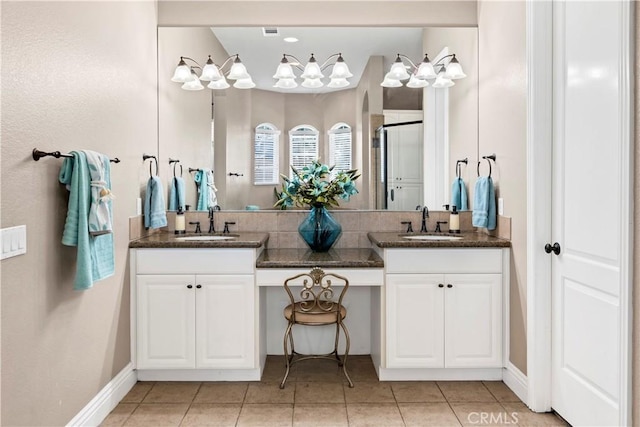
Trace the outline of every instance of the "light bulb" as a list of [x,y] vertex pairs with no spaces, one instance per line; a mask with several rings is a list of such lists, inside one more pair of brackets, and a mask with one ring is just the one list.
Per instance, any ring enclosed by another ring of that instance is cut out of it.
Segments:
[[223,78],[218,68],[213,62],[210,55],[202,71],[200,78],[201,81],[214,81],[219,80]]
[[344,78],[332,78],[330,82],[327,85],[327,87],[332,88],[341,88],[349,86],[349,82]]
[[256,85],[252,80],[250,77],[249,78],[245,78],[239,79],[233,84],[234,87],[240,89],[250,89],[255,87]]
[[230,86],[224,77],[222,79],[214,81],[212,81],[207,85],[207,89],[208,88],[216,90],[220,90],[229,88]]
[[245,66],[242,63],[238,55],[237,54],[233,64],[227,77],[234,80],[243,79],[250,79],[250,76],[247,71]]
[[175,70],[171,81],[176,82],[183,83],[191,79],[191,70],[184,61],[181,56],[181,58]]
[[432,79],[436,78],[436,74],[434,68],[427,55],[425,54],[424,60],[420,64],[416,73],[416,78],[423,80],[426,79]]
[[410,76],[406,69],[406,68],[400,57],[399,53],[397,58],[391,67],[389,73],[390,77],[396,80],[405,80],[410,78]]
[[402,83],[397,79],[393,78],[391,75],[391,73],[387,73],[383,81],[380,85],[384,87],[392,88],[395,87],[401,87]]
[[344,79],[349,78],[354,76],[350,72],[348,67],[340,53],[338,58],[332,69],[332,72],[330,76],[331,79]]
[[298,83],[292,78],[280,78],[274,85],[274,87],[278,88],[287,89],[292,89],[297,87]]
[[446,76],[446,68],[443,66],[439,72],[437,76],[436,80],[433,84],[434,89],[435,88],[447,88],[453,86],[455,83]]
[[312,88],[310,89],[319,88],[323,86],[323,85],[322,81],[318,78],[313,79],[309,78],[306,78],[301,85],[306,88]]
[[464,73],[460,64],[454,55],[453,57],[447,66],[447,77],[450,79],[458,79],[466,77],[466,74]]
[[204,87],[193,70],[191,70],[192,75],[192,79],[191,80],[186,82],[182,85],[182,89],[191,91],[195,91],[204,89]]
[[430,84],[425,80],[418,79],[415,75],[411,75],[410,79],[406,86],[410,88],[422,88],[426,87]]
[[305,67],[302,75],[300,76],[304,79],[319,79],[324,77],[320,68],[313,54],[311,54],[311,57]]

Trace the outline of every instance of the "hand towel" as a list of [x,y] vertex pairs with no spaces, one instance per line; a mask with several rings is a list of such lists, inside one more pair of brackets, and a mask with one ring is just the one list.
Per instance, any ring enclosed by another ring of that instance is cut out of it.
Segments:
[[[71,151],[72,158],[64,158],[60,172],[59,181],[65,184],[70,193],[69,197],[67,215],[63,231],[62,244],[77,247],[77,254],[76,273],[74,283],[74,290],[85,290],[91,288],[94,282],[108,277],[114,274],[115,268],[114,254],[113,233],[96,236],[90,236],[88,222],[91,199],[91,178],[86,156],[83,152]],[[110,168],[104,168],[104,179],[106,186],[110,189]]]
[[493,231],[496,227],[496,209],[495,190],[492,179],[491,177],[478,177],[475,187],[474,201],[472,217],[472,225],[476,227],[483,227]]
[[86,157],[91,179],[91,202],[88,222],[90,235],[95,236],[112,232],[111,209],[111,201],[113,196],[104,178],[106,169],[110,167],[109,158],[102,154],[94,151],[86,150],[82,150]]
[[145,228],[159,228],[167,225],[167,221],[163,191],[161,180],[158,176],[151,176],[148,182],[145,197],[144,218]]
[[452,185],[451,200],[450,204],[455,205],[458,209],[458,211],[464,211],[468,210],[467,190],[464,182],[461,177],[456,177]]
[[179,177],[174,177],[171,181],[170,195],[169,202],[169,211],[177,211],[180,206],[184,212],[185,208],[185,183],[183,178]]
[[217,189],[214,183],[212,170],[207,169],[201,169],[195,173],[194,180],[198,189],[198,198],[196,208],[196,210],[206,210],[217,205],[217,194],[216,196]]

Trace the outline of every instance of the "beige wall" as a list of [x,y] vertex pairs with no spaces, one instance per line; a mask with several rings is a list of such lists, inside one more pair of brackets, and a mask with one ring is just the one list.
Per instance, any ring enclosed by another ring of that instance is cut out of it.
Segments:
[[[1,155],[2,227],[27,224],[27,254],[2,261],[2,343],[2,425],[66,425],[130,360],[127,248],[128,242],[128,217],[135,214],[135,201],[146,178],[141,156],[144,151],[155,154],[157,145],[156,104],[156,10],[154,2],[6,2],[2,3],[2,82]],[[29,155],[34,147],[49,151],[57,150],[94,149],[123,160],[112,168],[112,188],[117,198],[114,203],[115,275],[97,283],[88,291],[72,291],[77,249],[60,244],[68,196],[67,191],[58,183],[59,159],[47,158],[34,162]]]
[[[526,374],[526,213],[526,118],[527,83],[526,76],[525,3],[519,2],[481,0],[478,5],[479,57],[479,156],[496,153],[497,160],[493,168],[493,174],[497,196],[504,198],[504,215],[512,218],[512,243],[510,305],[510,361]],[[484,163],[482,171],[486,173],[487,167]]]
[[396,1],[320,1],[316,0],[294,1],[254,1],[232,0],[222,1],[216,0],[204,2],[200,1],[159,1],[159,26],[259,26],[267,24],[271,26],[303,26],[307,25],[314,26],[330,25],[337,26],[369,25],[400,26],[473,26],[477,24],[476,1],[456,0]]

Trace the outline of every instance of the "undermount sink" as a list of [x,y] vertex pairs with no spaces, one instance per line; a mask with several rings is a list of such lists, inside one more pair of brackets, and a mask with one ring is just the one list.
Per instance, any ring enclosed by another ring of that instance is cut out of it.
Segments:
[[460,240],[463,238],[458,236],[440,235],[412,235],[408,236],[401,236],[405,239],[415,240],[434,241],[451,241]]
[[176,237],[175,240],[182,241],[217,241],[232,240],[236,238],[236,236],[226,236],[214,235],[208,236],[204,235],[206,236],[194,236]]

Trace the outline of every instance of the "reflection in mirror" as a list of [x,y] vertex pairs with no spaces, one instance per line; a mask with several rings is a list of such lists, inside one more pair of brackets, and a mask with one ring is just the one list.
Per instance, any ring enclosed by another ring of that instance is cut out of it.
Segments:
[[[350,160],[363,176],[358,183],[359,194],[339,207],[347,209],[411,209],[424,204],[436,209],[449,200],[456,159],[477,159],[477,30],[473,28],[280,28],[278,37],[264,37],[261,28],[160,27],[158,31],[158,67],[159,151],[161,158],[179,158],[184,167],[186,203],[196,209],[198,196],[194,173],[186,174],[188,168],[211,170],[218,204],[224,209],[271,209],[275,201],[273,189],[279,186],[279,174],[289,175],[291,161],[309,153],[301,153],[294,129],[303,125],[317,131],[316,156],[324,163],[343,161],[346,150],[336,151],[336,143],[350,137]],[[254,89],[237,89],[186,91],[171,80],[180,57],[189,57],[204,65],[210,54],[213,62],[222,63],[230,53],[238,53],[256,85]],[[467,76],[449,89],[386,87],[380,85],[399,52],[419,65],[426,51],[434,62],[447,53],[455,53]],[[306,61],[312,52],[319,62],[339,51],[353,76],[344,88],[327,88],[332,62],[323,72],[326,77],[322,88],[297,87],[292,90],[274,86],[274,75],[285,53]],[[474,176],[463,166],[460,177],[467,181]],[[385,125],[414,121],[424,123],[394,127]],[[282,40],[288,36],[298,37],[299,43],[287,43]],[[173,177],[168,169],[165,178],[167,182]]]

